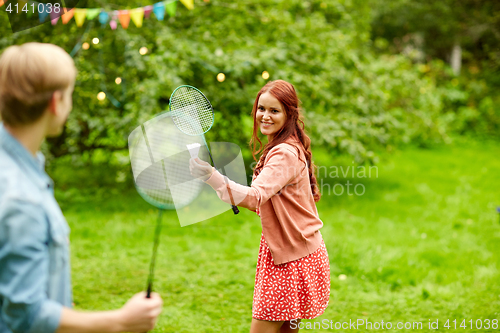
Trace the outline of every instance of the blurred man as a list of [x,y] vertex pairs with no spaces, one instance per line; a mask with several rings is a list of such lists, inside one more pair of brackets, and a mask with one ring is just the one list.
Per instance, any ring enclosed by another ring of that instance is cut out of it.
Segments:
[[60,135],[72,108],[72,96],[76,75],[76,69],[70,56],[62,48],[49,44],[30,43],[19,46],[13,46],[6,49],[0,58],[0,114],[3,121],[0,125],[0,333],[35,332],[45,333],[60,332],[144,332],[152,329],[162,308],[162,299],[156,294],[147,300],[144,293],[136,294],[119,310],[105,312],[85,313],[72,310],[72,295],[70,278],[69,227],[53,195],[53,183],[44,170],[44,158],[39,149],[46,137]]

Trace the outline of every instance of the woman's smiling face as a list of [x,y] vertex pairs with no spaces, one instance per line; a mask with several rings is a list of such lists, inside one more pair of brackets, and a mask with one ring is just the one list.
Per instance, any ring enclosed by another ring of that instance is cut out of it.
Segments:
[[286,115],[283,109],[281,104],[270,92],[266,92],[259,97],[259,99],[256,114],[256,120],[262,134],[268,136],[268,141],[271,141],[276,133],[282,128],[285,123],[286,119]]

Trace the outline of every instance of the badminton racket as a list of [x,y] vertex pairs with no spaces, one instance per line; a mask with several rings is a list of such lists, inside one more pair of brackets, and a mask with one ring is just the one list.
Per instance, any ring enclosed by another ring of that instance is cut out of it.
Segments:
[[190,136],[180,132],[173,122],[170,113],[163,113],[137,127],[130,135],[128,140],[129,152],[134,180],[137,191],[147,202],[159,209],[154,236],[153,250],[147,283],[147,297],[150,298],[153,286],[157,252],[159,245],[162,226],[162,215],[165,210],[180,209],[190,204],[200,194],[202,187],[202,182],[194,181],[189,171],[190,154],[186,146],[194,143],[203,144],[202,138]]
[[[175,89],[170,98],[169,106],[173,121],[179,130],[188,135],[193,136],[202,136],[211,160],[213,166],[216,170],[217,168],[207,143],[202,135],[210,130],[214,123],[214,113],[213,108],[209,100],[201,91],[194,87],[187,85],[182,85]],[[234,214],[238,214],[239,210],[235,204],[229,185],[228,190]],[[225,176],[224,168],[221,168],[221,173]],[[227,185],[227,179],[225,178],[226,183]]]
[[149,271],[147,285],[147,294],[146,298],[150,298],[151,296],[153,286],[155,266],[156,262],[157,248],[158,250],[160,236],[161,232],[162,222],[162,217],[163,209],[159,209],[159,212],[156,225],[155,232],[153,249],[152,258],[151,258]]

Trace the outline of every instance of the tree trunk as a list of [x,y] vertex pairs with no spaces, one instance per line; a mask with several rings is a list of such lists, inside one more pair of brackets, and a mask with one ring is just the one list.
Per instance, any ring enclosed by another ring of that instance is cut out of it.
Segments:
[[457,76],[460,74],[462,63],[462,49],[459,43],[457,42],[456,41],[453,47],[450,59],[450,64],[455,75]]

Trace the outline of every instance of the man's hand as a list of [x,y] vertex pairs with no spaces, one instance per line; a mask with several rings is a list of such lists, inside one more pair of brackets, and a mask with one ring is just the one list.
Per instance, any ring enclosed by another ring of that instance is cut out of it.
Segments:
[[162,310],[163,301],[158,293],[151,293],[151,298],[146,298],[146,292],[142,292],[133,296],[118,312],[120,326],[120,331],[132,332],[136,332],[140,333],[149,331],[153,329],[160,314]]
[[146,292],[142,292],[133,296],[121,309],[109,311],[88,313],[77,311],[63,307],[60,323],[56,333],[105,333],[126,332],[141,333],[149,331],[153,329],[156,323],[158,317],[162,310],[163,302],[159,294],[155,293],[151,294],[151,298],[146,298]]

